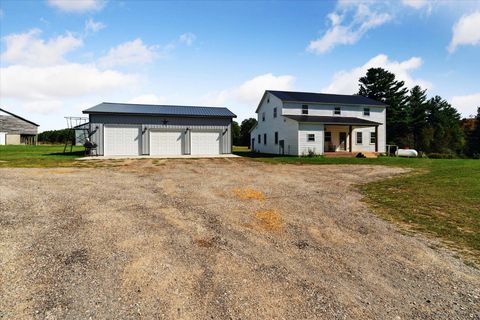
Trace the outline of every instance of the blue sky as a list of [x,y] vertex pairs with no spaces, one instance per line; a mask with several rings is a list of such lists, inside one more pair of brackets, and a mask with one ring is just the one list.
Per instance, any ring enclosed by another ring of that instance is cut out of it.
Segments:
[[75,0],[18,1],[1,0],[0,5],[0,105],[4,108],[39,123],[42,131],[65,127],[64,116],[79,116],[83,110],[103,101],[119,102],[227,106],[238,115],[238,120],[253,116],[257,103],[265,89],[293,90],[353,94],[358,90],[358,78],[370,67],[383,67],[393,72],[410,87],[417,84],[427,88],[430,96],[438,94],[448,100],[465,116],[473,114],[480,102],[480,1],[335,1],[292,1],[200,2],[119,1]]

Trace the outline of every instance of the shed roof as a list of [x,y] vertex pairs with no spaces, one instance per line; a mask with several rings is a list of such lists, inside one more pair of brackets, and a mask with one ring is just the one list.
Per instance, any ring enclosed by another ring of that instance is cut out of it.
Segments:
[[382,124],[380,123],[364,119],[353,117],[347,117],[325,116],[320,116],[298,115],[283,115],[286,117],[299,122],[315,122],[327,124],[349,125],[353,125],[374,126]]
[[164,116],[204,117],[210,117],[233,118],[237,116],[227,108],[223,107],[189,106],[169,105],[132,104],[126,103],[116,103],[104,102],[83,111],[86,114],[124,114],[141,115]]
[[266,91],[274,95],[282,101],[314,103],[329,104],[361,105],[376,106],[388,106],[383,103],[370,98],[359,95],[352,95],[330,94],[320,93],[304,92],[282,91],[268,90]]
[[19,116],[8,111],[4,109],[0,108],[0,111],[10,115],[11,116],[12,116],[26,122],[38,127],[39,127],[39,125],[31,121]]

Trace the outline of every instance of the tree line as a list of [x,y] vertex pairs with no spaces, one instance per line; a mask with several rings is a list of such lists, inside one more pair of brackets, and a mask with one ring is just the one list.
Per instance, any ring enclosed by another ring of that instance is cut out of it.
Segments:
[[66,142],[67,141],[75,141],[75,134],[74,130],[66,129],[63,129],[59,130],[53,130],[45,131],[39,134],[38,137],[38,143],[53,144],[62,144]]
[[[427,97],[427,90],[417,85],[409,90],[405,85],[404,81],[397,80],[394,74],[382,68],[370,68],[364,77],[359,78],[359,90],[357,94],[377,100],[388,105],[386,110],[387,124],[387,144],[397,145],[403,148],[407,147],[428,153],[475,156],[480,153],[479,144],[479,137],[480,125],[477,121],[473,129],[462,128],[461,116],[453,106],[440,96]],[[476,118],[480,121],[480,107]]]

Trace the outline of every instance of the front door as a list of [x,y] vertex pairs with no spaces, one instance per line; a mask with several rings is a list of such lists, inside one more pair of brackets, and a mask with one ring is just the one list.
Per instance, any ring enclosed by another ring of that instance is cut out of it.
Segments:
[[339,135],[339,149],[342,151],[346,151],[346,147],[347,133],[345,132],[340,132]]

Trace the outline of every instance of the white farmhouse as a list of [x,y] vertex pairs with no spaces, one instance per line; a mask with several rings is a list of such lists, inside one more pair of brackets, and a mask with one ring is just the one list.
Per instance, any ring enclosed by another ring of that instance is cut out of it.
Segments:
[[386,105],[378,101],[358,95],[344,95],[298,92],[278,91],[266,90],[256,110],[258,117],[258,124],[251,130],[251,147],[254,151],[264,153],[292,155],[323,154],[327,152],[369,152],[384,153],[386,146]]

